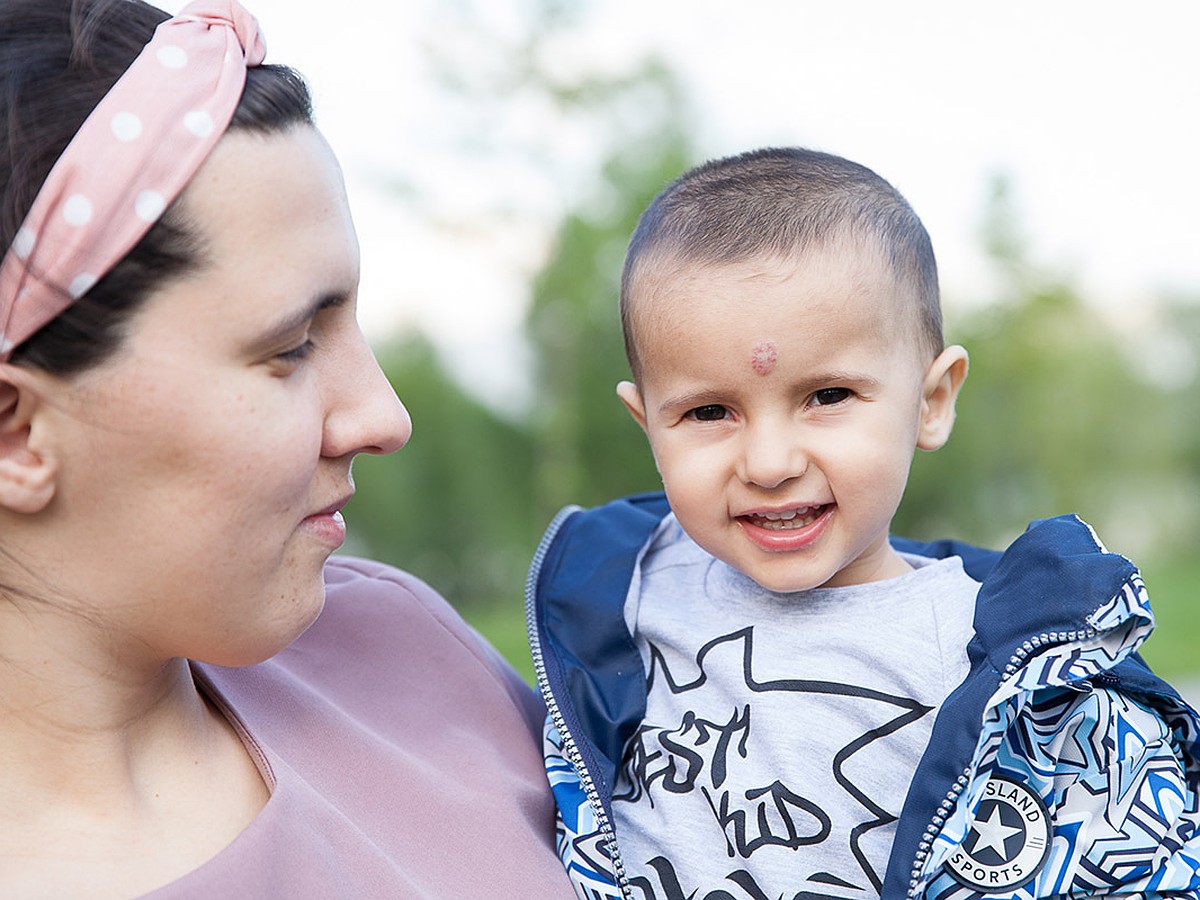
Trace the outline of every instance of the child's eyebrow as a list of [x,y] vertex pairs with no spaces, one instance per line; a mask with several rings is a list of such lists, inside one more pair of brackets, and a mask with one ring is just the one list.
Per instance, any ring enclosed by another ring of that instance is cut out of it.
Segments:
[[835,387],[846,387],[853,388],[855,392],[861,395],[871,395],[877,393],[882,386],[882,382],[878,378],[862,372],[836,371],[830,371],[822,373],[816,373],[801,380],[796,387],[796,393],[803,395],[808,395],[823,389]]
[[848,384],[868,388],[874,388],[880,386],[881,382],[875,377],[866,373],[836,370],[814,374],[803,379],[802,386],[813,389],[842,384]]
[[[807,375],[795,385],[795,393],[806,395],[821,389],[840,386],[852,387],[858,392],[870,394],[878,390],[883,385],[879,379],[866,373],[841,370],[832,370]],[[729,402],[729,397],[712,388],[703,388],[666,398],[657,408],[659,414],[665,414],[678,410],[687,410],[711,404],[721,405]]]
[[718,404],[722,402],[716,392],[710,389],[702,389],[668,398],[658,406],[658,413],[664,414],[674,410],[689,409],[712,404]]

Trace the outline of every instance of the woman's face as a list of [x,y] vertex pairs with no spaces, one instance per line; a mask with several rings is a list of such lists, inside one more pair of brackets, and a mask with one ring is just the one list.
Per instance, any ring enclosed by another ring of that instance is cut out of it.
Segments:
[[272,136],[233,132],[223,139],[182,197],[182,211],[200,234],[200,267],[152,295],[132,320],[127,340],[114,359],[72,380],[42,424],[38,442],[58,456],[56,495],[46,510],[58,555],[37,561],[56,591],[79,601],[116,636],[130,635],[150,659],[183,656],[231,666],[265,659],[292,640],[314,619],[323,604],[322,566],[345,536],[339,511],[353,492],[350,463],[359,452],[388,453],[403,447],[411,431],[409,417],[380,370],[355,320],[359,251],[338,166],[319,132],[300,127]]

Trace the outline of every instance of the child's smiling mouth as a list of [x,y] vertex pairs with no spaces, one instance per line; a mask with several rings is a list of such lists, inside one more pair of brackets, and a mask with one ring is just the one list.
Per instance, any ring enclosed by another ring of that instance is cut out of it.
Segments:
[[778,531],[796,530],[808,527],[818,520],[823,513],[829,508],[830,504],[798,507],[791,509],[759,513],[750,513],[738,517],[748,523],[765,530]]

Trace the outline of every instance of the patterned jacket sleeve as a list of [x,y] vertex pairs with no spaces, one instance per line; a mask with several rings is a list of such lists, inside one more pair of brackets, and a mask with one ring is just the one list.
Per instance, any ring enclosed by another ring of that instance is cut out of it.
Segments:
[[936,878],[924,896],[944,900],[964,898],[1074,898],[1197,898],[1200,894],[1200,804],[1197,793],[1200,774],[1189,759],[1190,736],[1178,730],[1186,727],[1186,716],[1172,724],[1170,717],[1130,696],[1103,688],[1088,691],[1058,690],[1034,698],[1010,726],[992,764],[992,772],[1023,783],[1041,798],[1050,817],[1050,847],[1032,880],[1010,891],[977,893],[945,874]]

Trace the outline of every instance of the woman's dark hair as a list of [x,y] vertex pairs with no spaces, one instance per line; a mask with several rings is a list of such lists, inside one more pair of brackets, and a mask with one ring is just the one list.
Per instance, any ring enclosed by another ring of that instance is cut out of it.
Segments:
[[[151,39],[155,29],[169,14],[139,0],[0,0],[0,247],[7,251],[46,176],[85,119]],[[173,204],[136,246],[83,297],[16,349],[11,360],[66,376],[100,363],[120,345],[128,318],[155,287],[197,265],[198,240]],[[313,121],[311,97],[305,81],[288,66],[266,65],[247,69],[246,86],[229,127],[268,134]]]

